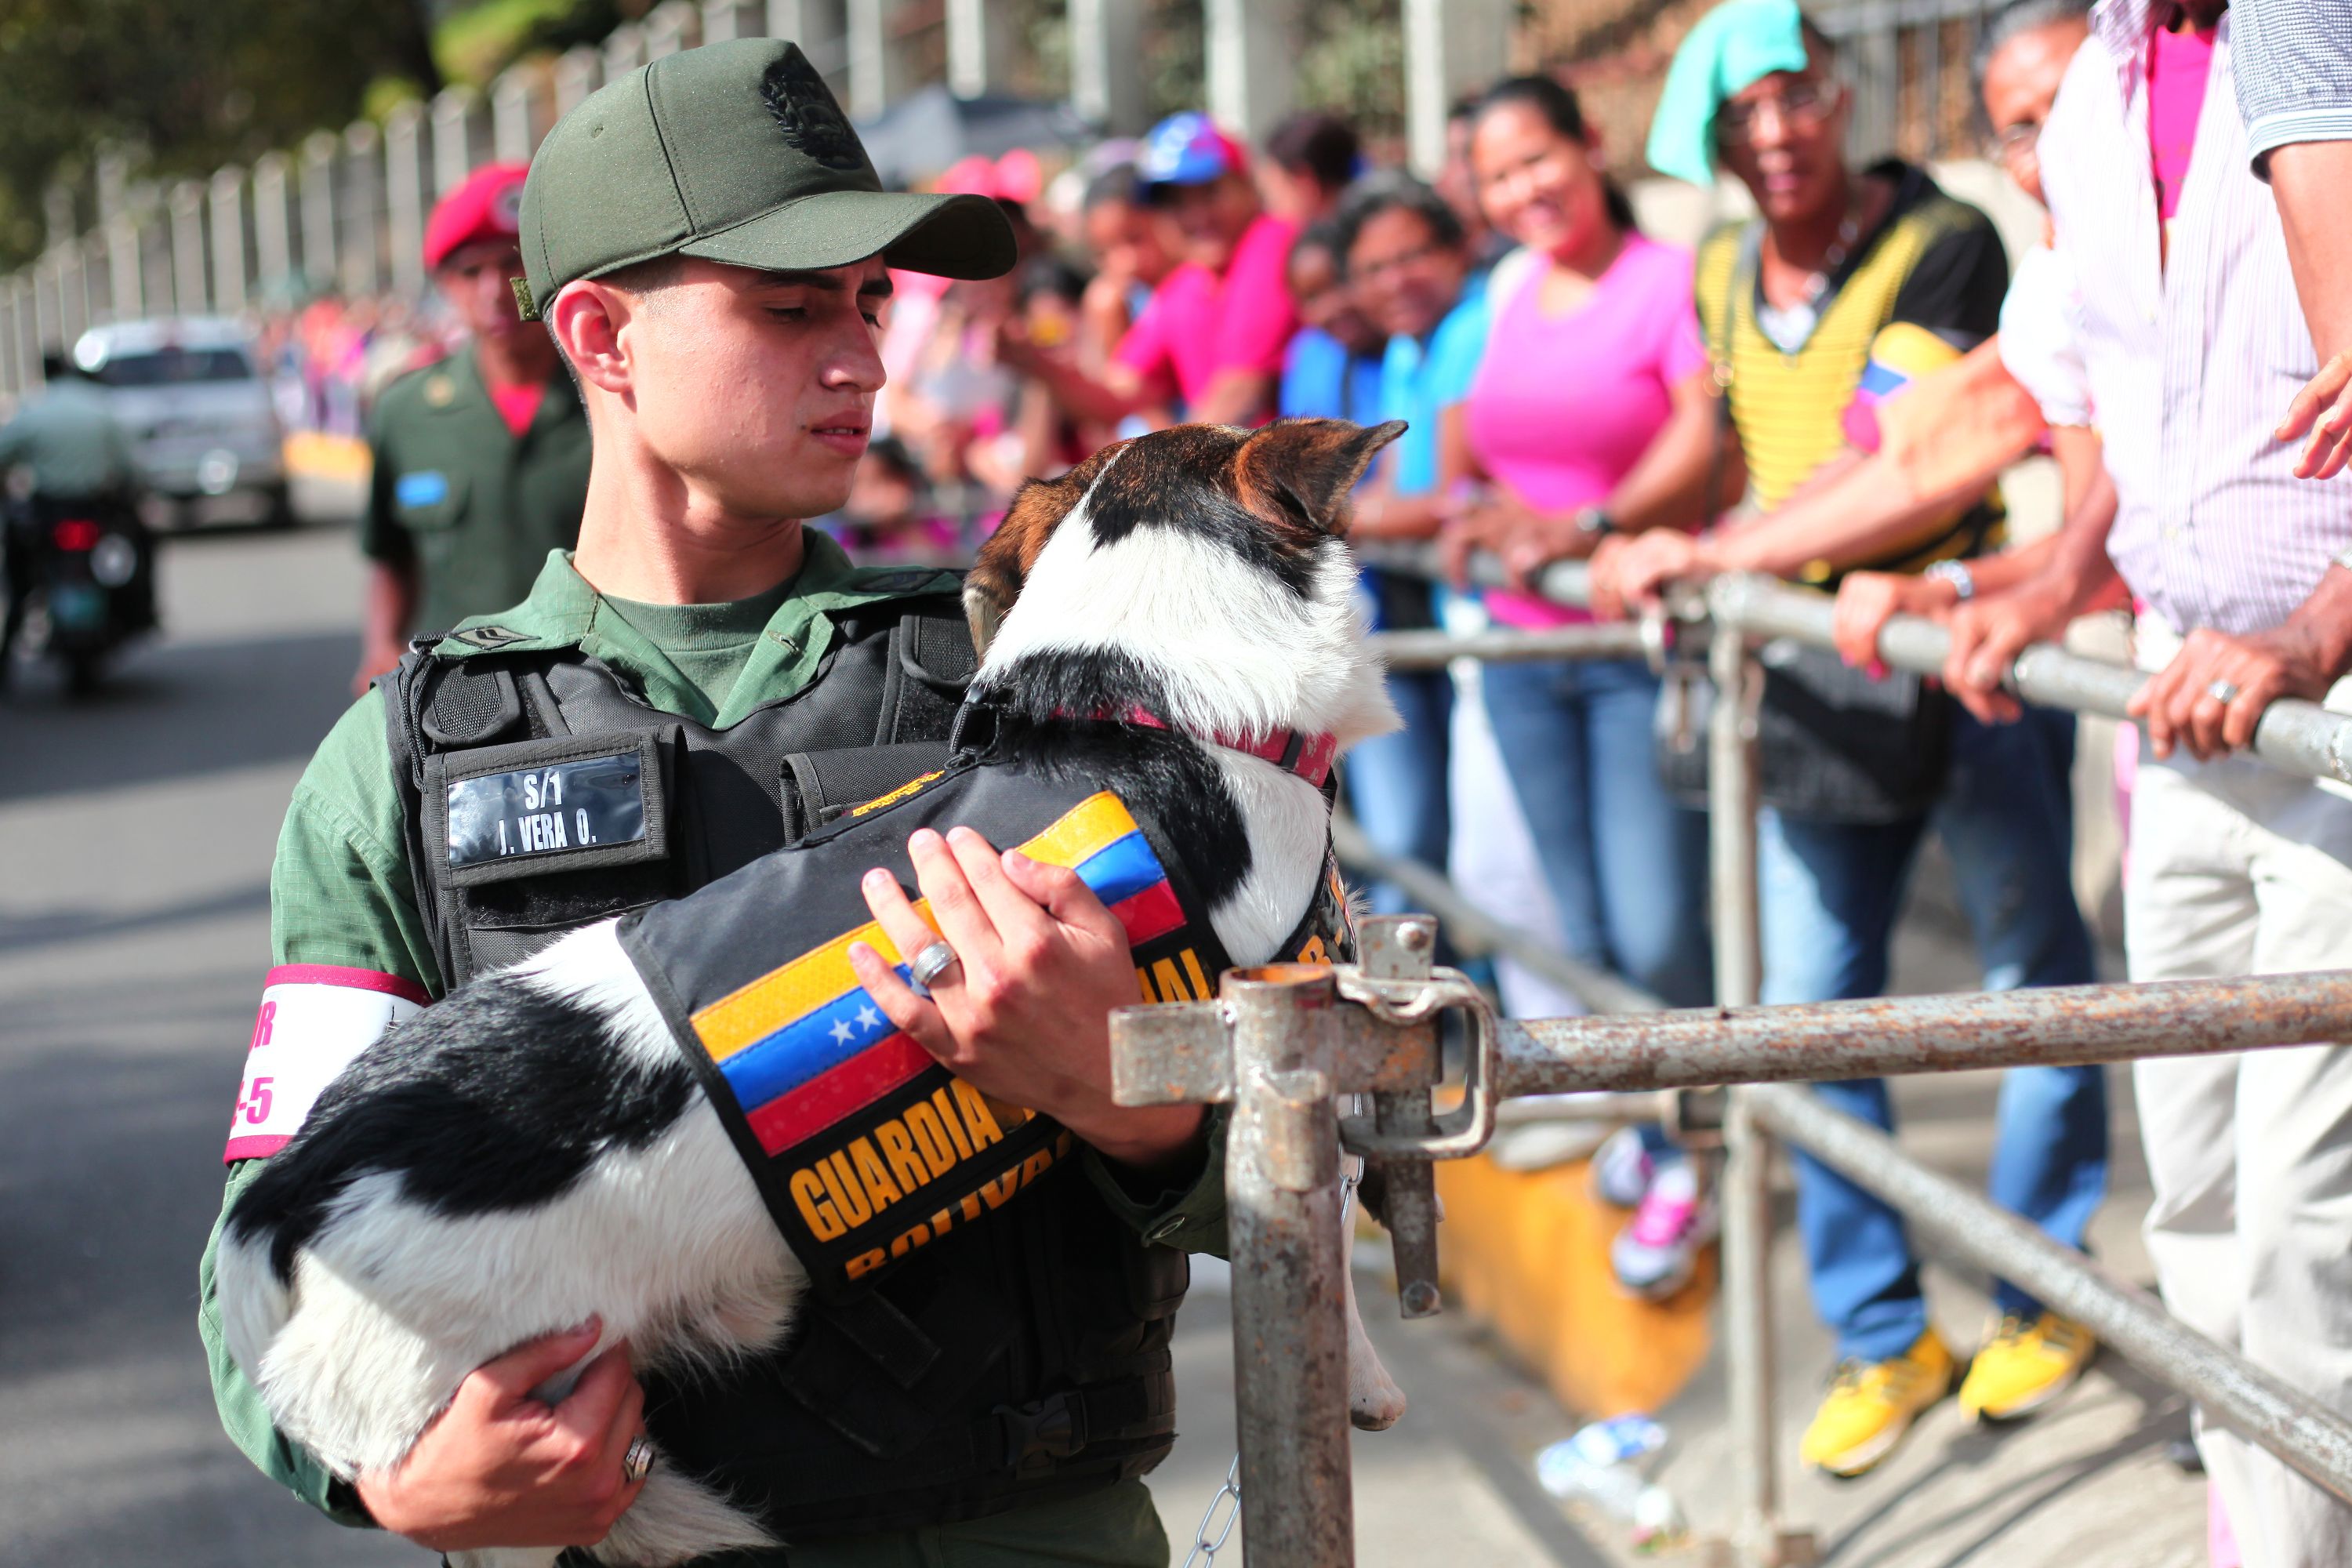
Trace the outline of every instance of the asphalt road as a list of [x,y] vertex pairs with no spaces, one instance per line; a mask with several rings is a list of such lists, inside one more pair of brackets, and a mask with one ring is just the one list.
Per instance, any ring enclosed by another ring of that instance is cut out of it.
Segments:
[[348,700],[360,577],[347,530],[173,537],[161,560],[167,637],[131,651],[97,700],[68,706],[47,670],[26,668],[0,710],[0,1561],[12,1568],[415,1563],[427,1559],[393,1541],[339,1528],[292,1500],[252,1468],[219,1433],[195,1328],[195,1262],[219,1203],[219,1151],[268,953],[267,868],[283,806],[306,756]]

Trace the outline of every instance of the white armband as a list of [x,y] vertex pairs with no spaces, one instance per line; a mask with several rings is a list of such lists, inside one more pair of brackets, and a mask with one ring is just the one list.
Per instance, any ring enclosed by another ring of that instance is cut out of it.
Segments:
[[274,1154],[295,1134],[321,1090],[369,1044],[393,1026],[415,1014],[430,998],[415,983],[381,972],[322,965],[283,965],[268,974],[224,1155],[225,1163]]

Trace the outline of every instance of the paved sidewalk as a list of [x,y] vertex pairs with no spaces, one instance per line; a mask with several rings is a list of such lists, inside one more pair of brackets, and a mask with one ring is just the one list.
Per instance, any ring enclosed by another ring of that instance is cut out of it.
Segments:
[[[1790,1522],[1815,1530],[1824,1563],[1844,1568],[1953,1568],[1995,1563],[2005,1568],[2189,1568],[2204,1563],[2205,1489],[2201,1479],[2182,1476],[2164,1457],[2166,1443],[2189,1430],[2186,1400],[2105,1351],[2078,1386],[2039,1417],[2005,1427],[1970,1426],[1949,1400],[1925,1415],[1904,1447],[1875,1472],[1849,1482],[1798,1468],[1795,1449],[1833,1358],[1831,1338],[1812,1318],[1801,1255],[1788,1225],[1793,1200],[1784,1162],[1780,1175],[1780,1229],[1773,1258],[1781,1472]],[[1663,1415],[1676,1440],[1660,1477],[1683,1502],[1700,1533],[1724,1533],[1733,1525],[1732,1462],[1719,1359]],[[1997,1073],[1908,1079],[1895,1092],[1905,1146],[1931,1166],[1981,1187]],[[2093,1228],[2093,1248],[2112,1269],[2143,1286],[2153,1279],[2135,1227],[2148,1201],[2125,1071],[2112,1077],[2117,1104],[2113,1191]],[[1936,1321],[1962,1353],[1974,1345],[1990,1316],[1984,1278],[1930,1261],[1926,1277]],[[1636,1562],[1608,1532],[1594,1531],[1616,1561]]]

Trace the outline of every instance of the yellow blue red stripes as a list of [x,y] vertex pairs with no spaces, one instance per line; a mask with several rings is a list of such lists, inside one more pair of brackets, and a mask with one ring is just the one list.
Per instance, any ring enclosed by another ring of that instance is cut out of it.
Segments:
[[[920,1047],[897,1030],[856,979],[846,956],[851,943],[866,942],[905,976],[906,962],[877,924],[870,921],[768,973],[692,1016],[698,1037],[727,1079],[762,1147],[773,1153],[809,1136],[915,1077],[931,1062]],[[1147,942],[1183,924],[1182,912],[1164,869],[1126,806],[1109,791],[1090,796],[1019,847],[1034,860],[1072,868],[1122,921],[1132,942]],[[927,903],[914,907],[929,921]]]

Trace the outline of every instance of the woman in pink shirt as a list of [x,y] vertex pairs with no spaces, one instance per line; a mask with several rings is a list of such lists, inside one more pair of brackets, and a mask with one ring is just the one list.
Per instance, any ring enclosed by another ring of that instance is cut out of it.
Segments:
[[[1629,206],[1601,174],[1597,144],[1569,90],[1545,78],[1507,80],[1482,100],[1473,128],[1472,160],[1486,218],[1522,247],[1495,268],[1488,347],[1465,403],[1447,413],[1444,469],[1458,489],[1484,490],[1447,528],[1451,543],[1492,549],[1520,576],[1549,561],[1585,556],[1606,533],[1699,524],[1714,437],[1714,404],[1693,300],[1691,256],[1638,234]],[[1651,732],[1659,681],[1639,660],[1488,664],[1482,677],[1488,716],[1536,838],[1574,956],[1612,968],[1676,1005],[1709,1000],[1711,971],[1705,918],[1705,818],[1675,804],[1655,775]],[[1524,593],[1488,594],[1488,612],[1505,625],[1541,627],[1581,616]]]

